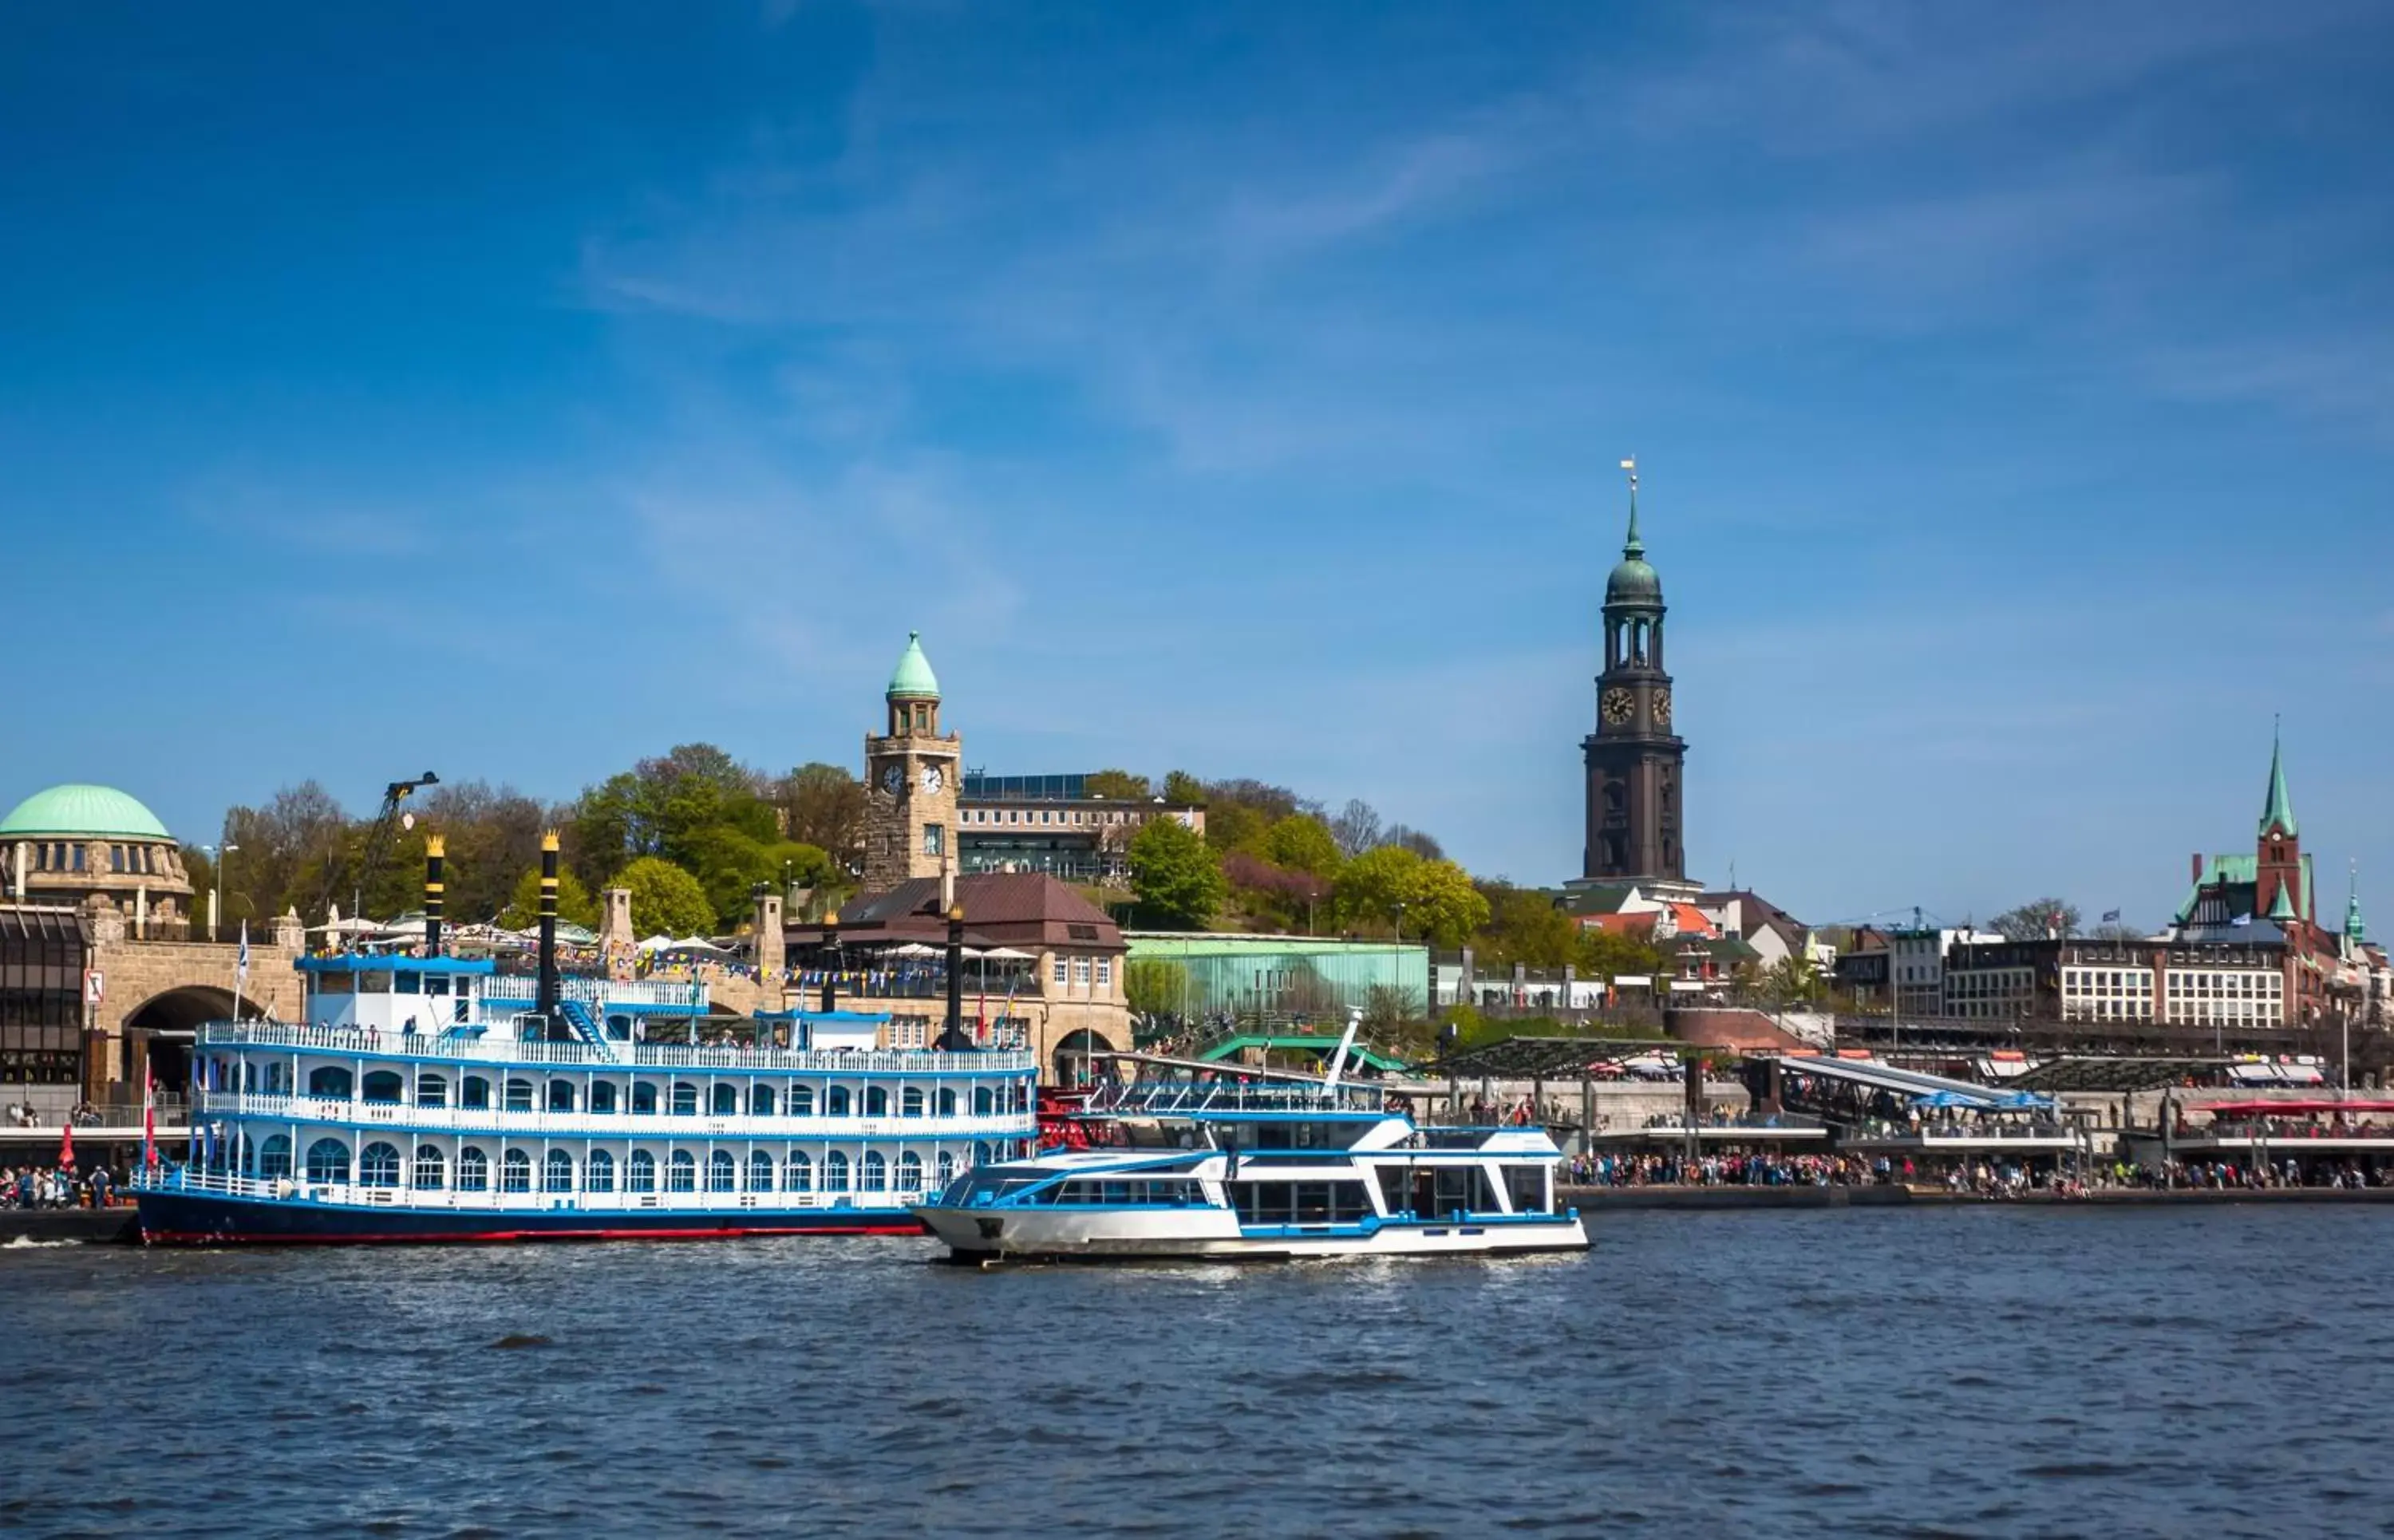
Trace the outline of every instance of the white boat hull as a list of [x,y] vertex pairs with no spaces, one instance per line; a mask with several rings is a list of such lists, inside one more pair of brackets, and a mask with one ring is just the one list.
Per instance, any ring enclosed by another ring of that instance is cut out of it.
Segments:
[[1230,1209],[978,1208],[922,1205],[912,1211],[961,1260],[1282,1259],[1343,1257],[1523,1254],[1586,1249],[1589,1240],[1577,1216],[1475,1217],[1435,1221],[1381,1220],[1348,1225],[1242,1227]]

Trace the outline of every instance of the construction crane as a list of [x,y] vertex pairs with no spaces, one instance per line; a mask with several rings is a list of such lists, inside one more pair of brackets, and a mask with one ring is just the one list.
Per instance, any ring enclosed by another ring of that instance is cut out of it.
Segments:
[[[439,784],[439,777],[428,770],[416,779],[388,783],[375,821],[367,834],[355,878],[351,883],[354,903],[362,910],[363,892],[371,888],[387,858],[397,832],[403,824],[412,825],[412,815],[402,815],[401,805],[417,791]],[[319,905],[320,911],[328,911],[342,885],[338,864],[328,867],[326,887]]]

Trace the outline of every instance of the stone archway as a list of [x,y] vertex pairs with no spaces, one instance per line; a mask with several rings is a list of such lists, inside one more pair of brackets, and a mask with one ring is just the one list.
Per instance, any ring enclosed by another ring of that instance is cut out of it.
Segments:
[[1070,1032],[1058,1041],[1052,1052],[1051,1062],[1055,1084],[1065,1086],[1085,1086],[1098,1077],[1089,1057],[1094,1053],[1113,1051],[1113,1046],[1101,1034],[1086,1028]]
[[[183,1095],[189,1085],[192,1049],[198,1029],[205,1023],[234,1019],[235,1000],[230,988],[193,984],[166,989],[150,997],[122,1019],[120,1078],[138,1102],[145,1074],[154,1076],[160,1095]],[[240,1018],[252,1020],[265,1015],[259,1003],[244,996],[240,1003]]]

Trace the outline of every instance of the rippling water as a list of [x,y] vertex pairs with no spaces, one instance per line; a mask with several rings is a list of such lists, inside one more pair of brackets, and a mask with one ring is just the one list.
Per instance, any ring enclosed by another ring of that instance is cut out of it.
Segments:
[[2368,1209],[1987,1210],[1605,1216],[1586,1257],[1527,1261],[975,1271],[933,1265],[927,1243],[871,1241],[432,1250],[175,1253],[75,1247],[0,1251],[0,1528],[45,1533],[461,1535],[863,1533],[1446,1533],[2280,1535],[2378,1533],[2394,1514],[2394,1481],[2376,1432],[2394,1346],[2386,1218]]

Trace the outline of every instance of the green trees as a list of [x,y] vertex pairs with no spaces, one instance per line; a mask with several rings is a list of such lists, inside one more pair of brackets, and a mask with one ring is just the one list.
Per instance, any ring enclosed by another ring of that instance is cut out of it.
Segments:
[[1134,1013],[1148,1017],[1180,1013],[1187,994],[1188,971],[1178,963],[1158,957],[1132,958],[1125,964],[1124,980],[1127,1005]]
[[867,789],[856,776],[844,768],[822,762],[810,762],[793,769],[775,787],[775,799],[783,814],[783,834],[789,840],[816,848],[830,856],[837,875],[861,865],[863,856],[863,830]]
[[658,856],[644,856],[626,865],[611,885],[629,888],[632,926],[642,936],[661,934],[676,938],[713,932],[717,912],[705,890],[688,871]]
[[1333,901],[1342,924],[1354,927],[1401,926],[1405,934],[1442,946],[1459,946],[1488,923],[1491,908],[1461,867],[1448,861],[1427,861],[1403,846],[1379,846],[1345,862],[1333,883]]
[[1324,878],[1335,876],[1343,858],[1332,832],[1320,817],[1305,813],[1292,813],[1270,824],[1262,836],[1262,852],[1272,863],[1283,869],[1305,872]]
[[1085,778],[1084,788],[1086,795],[1120,800],[1148,800],[1153,796],[1147,776],[1120,769],[1107,769],[1091,773]]
[[[539,913],[539,874],[537,866],[523,872],[515,886],[509,902],[498,912],[497,923],[509,928],[523,929],[537,924]],[[598,908],[591,894],[571,870],[560,869],[558,905],[559,918],[566,923],[595,928],[599,921]]]
[[1128,843],[1125,851],[1134,893],[1143,913],[1154,923],[1177,928],[1203,929],[1221,907],[1228,888],[1219,861],[1204,839],[1174,817],[1159,817],[1150,820]]
[[2080,934],[2081,917],[2078,908],[2057,897],[2041,897],[1995,916],[1989,924],[1991,928],[2010,941],[2042,940],[2054,935],[2065,939]]

